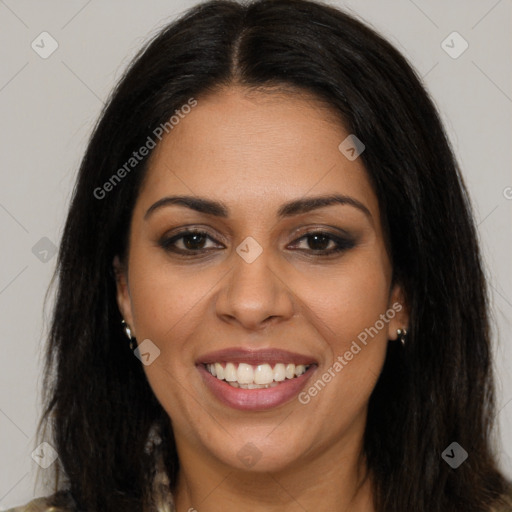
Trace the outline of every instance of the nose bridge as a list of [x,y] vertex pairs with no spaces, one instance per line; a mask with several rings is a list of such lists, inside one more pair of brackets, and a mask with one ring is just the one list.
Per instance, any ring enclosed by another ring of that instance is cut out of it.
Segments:
[[271,268],[272,255],[269,249],[258,248],[253,241],[245,239],[233,254],[233,267],[220,298],[217,302],[217,313],[221,316],[240,323],[249,328],[256,328],[270,318],[282,317],[286,318],[293,314],[293,308],[291,299],[286,292],[286,288],[276,274],[276,270]]

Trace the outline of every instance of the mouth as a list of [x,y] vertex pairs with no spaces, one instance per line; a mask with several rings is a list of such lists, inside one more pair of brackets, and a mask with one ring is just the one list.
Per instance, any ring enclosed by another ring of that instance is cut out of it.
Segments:
[[256,411],[269,409],[286,403],[299,393],[319,364],[311,357],[275,349],[252,351],[240,349],[228,349],[204,355],[195,363],[206,386],[215,397],[224,404],[236,409]]

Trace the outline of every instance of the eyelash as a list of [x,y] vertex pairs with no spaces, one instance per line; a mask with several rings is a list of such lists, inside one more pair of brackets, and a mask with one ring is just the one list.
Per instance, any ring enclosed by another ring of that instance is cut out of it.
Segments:
[[[355,243],[353,239],[340,237],[325,231],[320,230],[307,233],[294,241],[294,244],[301,240],[316,236],[320,236],[325,237],[336,244],[335,248],[328,250],[316,250],[312,249],[304,251],[312,253],[315,256],[328,256],[343,252],[354,247]],[[212,250],[213,249],[197,249],[193,250],[181,249],[176,248],[173,244],[180,240],[192,235],[197,235],[206,236],[206,238],[217,242],[212,238],[206,232],[198,230],[187,230],[176,234],[169,238],[160,240],[159,244],[165,251],[170,252],[188,257],[192,257]]]

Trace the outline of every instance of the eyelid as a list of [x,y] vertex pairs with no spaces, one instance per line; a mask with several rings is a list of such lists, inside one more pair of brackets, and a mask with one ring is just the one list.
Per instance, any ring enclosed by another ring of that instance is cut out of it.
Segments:
[[314,225],[302,226],[293,230],[290,236],[294,238],[304,236],[310,234],[315,234],[320,232],[334,237],[341,237],[349,239],[355,239],[355,235],[342,228],[336,226],[332,226],[320,224],[321,225],[315,224]]
[[163,239],[167,240],[172,238],[189,234],[203,234],[207,236],[211,239],[218,243],[227,243],[229,240],[215,229],[208,225],[196,224],[185,224],[173,229],[167,230],[160,238],[162,241]]

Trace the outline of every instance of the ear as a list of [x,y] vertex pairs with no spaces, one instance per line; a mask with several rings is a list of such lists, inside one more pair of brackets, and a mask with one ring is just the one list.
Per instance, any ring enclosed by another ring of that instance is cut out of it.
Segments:
[[396,331],[399,329],[409,329],[409,307],[405,300],[405,296],[401,285],[395,283],[391,291],[388,307],[388,311],[392,311],[396,314],[391,318],[392,314],[388,314],[390,320],[388,324],[388,339],[392,340],[396,340],[398,336]]
[[113,261],[113,269],[116,280],[116,289],[117,291],[116,296],[118,307],[123,318],[128,325],[134,337],[136,337],[134,326],[131,300],[128,283],[127,274],[127,270],[124,264],[120,260],[116,254]]

